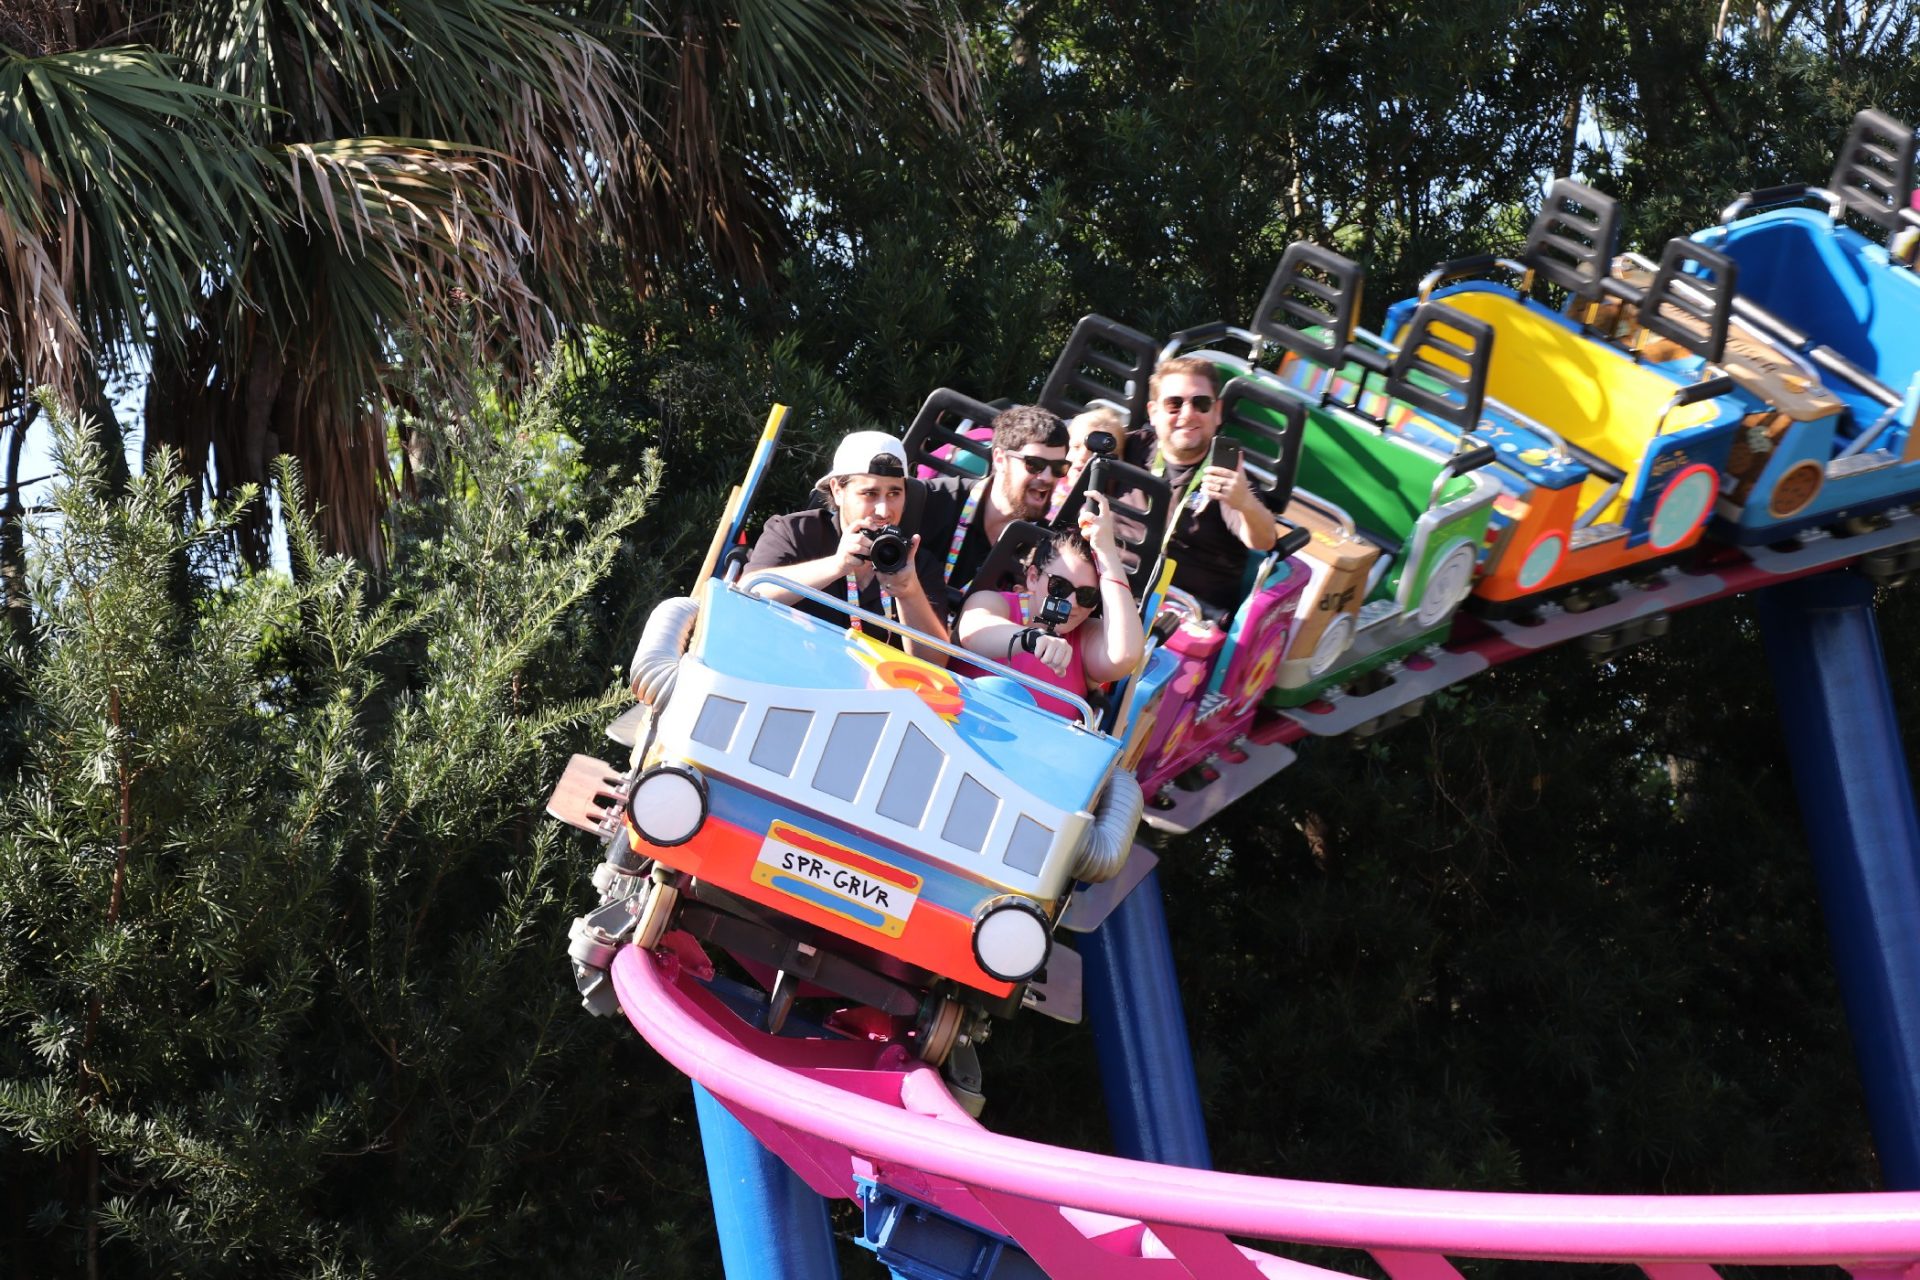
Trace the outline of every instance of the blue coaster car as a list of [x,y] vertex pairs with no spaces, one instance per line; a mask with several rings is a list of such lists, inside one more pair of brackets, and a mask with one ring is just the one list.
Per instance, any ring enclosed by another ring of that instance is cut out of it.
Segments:
[[[577,755],[549,799],[548,812],[607,841],[599,908],[575,922],[569,953],[589,1008],[612,1013],[606,966],[620,945],[657,946],[672,928],[730,952],[768,985],[775,1030],[797,995],[834,995],[894,1021],[924,1060],[940,1064],[982,1032],[983,1020],[1044,999],[1048,967],[1077,996],[1077,959],[1051,939],[1077,883],[1108,880],[1123,868],[1144,803],[1138,783],[1123,766],[1124,720],[1065,691],[772,573],[741,584],[737,557],[720,558],[722,577],[703,576],[692,595],[663,602],[650,617],[632,665],[632,686],[643,707],[625,738],[634,747],[629,769]],[[753,467],[722,521],[715,548],[735,545],[778,430],[772,423]],[[852,617],[852,627],[836,626],[768,596],[779,589]],[[971,671],[968,675],[904,652],[899,635]],[[1072,706],[1071,717],[1042,709],[1035,694]]]
[[[1915,133],[1878,112],[1857,116],[1827,188],[1781,187],[1742,195],[1723,214],[1722,224],[1695,237],[1728,264],[1725,286],[1733,292],[1731,336],[1724,362],[1745,390],[1771,410],[1742,431],[1727,465],[1732,483],[1721,503],[1713,536],[1741,544],[1770,543],[1812,525],[1833,525],[1913,501],[1920,487],[1920,289],[1911,250],[1920,222],[1912,206]],[[1879,243],[1842,221],[1849,213],[1908,252]],[[1807,197],[1822,200],[1826,208],[1778,207],[1747,217],[1748,211]]]

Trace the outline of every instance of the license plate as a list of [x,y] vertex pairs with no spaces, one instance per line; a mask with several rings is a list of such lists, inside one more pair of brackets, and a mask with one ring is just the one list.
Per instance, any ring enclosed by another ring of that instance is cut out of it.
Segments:
[[752,880],[893,938],[902,936],[924,880],[920,877],[887,865],[855,850],[776,821],[764,840],[752,872]]

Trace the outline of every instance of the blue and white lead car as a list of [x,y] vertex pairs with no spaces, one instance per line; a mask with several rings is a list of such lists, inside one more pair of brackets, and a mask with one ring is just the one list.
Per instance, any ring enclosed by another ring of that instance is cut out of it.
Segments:
[[[938,1064],[993,1017],[1014,1012],[1053,957],[1052,933],[1078,883],[1105,881],[1122,870],[1144,805],[1138,782],[1120,765],[1128,731],[1143,709],[1103,717],[1074,695],[958,649],[945,638],[911,633],[916,645],[964,658],[982,675],[958,675],[880,639],[899,625],[775,575],[741,586],[732,571],[654,609],[634,661],[633,688],[644,707],[629,770],[577,755],[549,801],[549,812],[608,841],[600,908],[577,922],[570,951],[590,1006],[619,945],[656,946],[672,927],[731,953],[768,985],[776,1027],[796,995],[831,994],[909,1024],[920,1057]],[[857,618],[852,628],[832,625],[767,595],[778,588]],[[1071,717],[1041,708],[1034,692],[1075,707]]]

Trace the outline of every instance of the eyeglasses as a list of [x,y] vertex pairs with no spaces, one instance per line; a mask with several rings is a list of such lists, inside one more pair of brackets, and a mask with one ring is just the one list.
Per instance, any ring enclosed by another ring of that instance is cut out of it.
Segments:
[[1011,455],[1023,463],[1029,476],[1037,476],[1043,473],[1050,473],[1055,479],[1064,478],[1069,468],[1069,462],[1065,459],[1049,459],[1027,454],[1016,454]]
[[1046,574],[1047,594],[1051,597],[1064,597],[1071,596],[1075,603],[1083,608],[1092,608],[1100,602],[1101,594],[1099,585],[1081,586],[1074,584],[1071,580],[1056,574]]
[[1200,394],[1189,397],[1185,397],[1177,395],[1160,397],[1158,402],[1167,415],[1176,415],[1185,407],[1190,406],[1196,414],[1204,414],[1210,411],[1216,402],[1216,396]]

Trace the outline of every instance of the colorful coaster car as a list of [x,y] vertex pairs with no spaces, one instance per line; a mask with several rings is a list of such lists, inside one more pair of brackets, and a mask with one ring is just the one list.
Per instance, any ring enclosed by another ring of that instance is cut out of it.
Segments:
[[[1920,480],[1920,277],[1914,271],[1913,246],[1920,233],[1920,216],[1911,205],[1916,144],[1912,129],[1870,110],[1855,119],[1827,188],[1778,187],[1741,196],[1724,212],[1722,224],[1694,238],[1727,265],[1721,281],[1694,270],[1681,279],[1681,290],[1722,285],[1732,294],[1732,327],[1724,363],[1741,387],[1764,406],[1737,440],[1727,466],[1733,483],[1721,505],[1715,535],[1737,543],[1772,543],[1799,529],[1863,516],[1915,499]],[[1745,217],[1748,210],[1806,198],[1822,199],[1827,208],[1783,207]],[[1846,214],[1889,237],[1885,246],[1843,223]],[[1630,263],[1644,275],[1651,263]]]
[[[841,630],[727,583],[710,581],[701,602],[702,624],[679,667],[671,699],[656,709],[654,739],[636,782],[628,825],[635,852],[722,891],[991,997],[1005,997],[1032,972],[999,968],[978,950],[978,936],[1009,905],[1049,927],[1083,866],[1083,853],[1121,746],[1086,720],[1078,724],[1039,709],[1011,671],[980,680],[954,675],[858,632]],[[700,792],[702,817],[690,832],[644,804],[650,775],[673,770]],[[1031,939],[1036,970],[1046,947]]]
[[1119,517],[1124,556],[1149,629],[1150,652],[1131,688],[1116,690],[1113,729],[1130,741],[1127,760],[1150,798],[1177,778],[1205,768],[1247,733],[1290,637],[1299,601],[1309,579],[1308,567],[1295,553],[1307,538],[1303,531],[1285,531],[1272,551],[1248,553],[1243,602],[1224,623],[1208,620],[1198,604],[1165,584],[1173,568],[1160,554],[1167,523],[1174,518],[1165,481],[1145,470],[1114,459],[1096,459],[1053,519],[1056,527],[1074,527],[1087,489],[1103,491]]
[[1475,470],[1493,461],[1493,451],[1471,443],[1489,353],[1475,323],[1456,316],[1443,330],[1445,308],[1436,304],[1419,320],[1417,336],[1386,362],[1371,348],[1360,354],[1381,373],[1393,404],[1417,401],[1425,413],[1452,427],[1463,448],[1438,450],[1390,433],[1351,406],[1315,398],[1254,363],[1269,347],[1324,371],[1346,365],[1362,279],[1358,265],[1314,245],[1290,246],[1249,329],[1217,324],[1173,335],[1168,353],[1227,336],[1251,347],[1248,359],[1205,348],[1187,353],[1213,361],[1223,380],[1223,427],[1271,477],[1287,520],[1312,534],[1303,551],[1310,578],[1266,701],[1275,706],[1298,706],[1412,651],[1444,640],[1471,585],[1498,489]]
[[[1564,178],[1555,184],[1518,260],[1486,255],[1445,264],[1423,279],[1419,298],[1396,303],[1388,312],[1387,338],[1411,326],[1421,304],[1434,298],[1486,326],[1493,338],[1483,417],[1475,434],[1495,448],[1503,493],[1496,502],[1492,537],[1471,608],[1497,618],[1525,612],[1543,600],[1654,572],[1698,543],[1714,508],[1735,436],[1746,411],[1730,378],[1644,364],[1587,330],[1588,321],[1618,291],[1609,278],[1618,214],[1612,198]],[[1532,297],[1536,283],[1550,284],[1567,294],[1567,310],[1558,312]],[[1497,269],[1520,277],[1513,289],[1477,277]],[[1418,439],[1431,425],[1403,419],[1393,423]],[[1362,375],[1346,370],[1348,385]]]
[[[589,1007],[612,1011],[605,970],[619,945],[657,946],[672,927],[728,951],[769,984],[770,1018],[777,1027],[796,995],[833,994],[905,1023],[919,1056],[940,1064],[989,1016],[1010,1014],[1027,998],[1044,1009],[1049,958],[1077,994],[1077,958],[1053,947],[1052,935],[1077,884],[1114,878],[1127,860],[1144,803],[1138,783],[1119,763],[1126,743],[1085,700],[960,649],[944,637],[910,633],[914,644],[972,664],[969,676],[909,654],[890,640],[901,626],[773,572],[740,583],[738,561],[712,558],[725,577],[705,577],[692,596],[664,601],[649,619],[630,673],[640,707],[630,770],[579,755],[553,792],[548,812],[609,841],[598,909],[576,921],[568,954]],[[775,411],[744,486],[731,501],[715,545],[733,542],[776,443],[782,411]],[[770,596],[781,591],[854,618],[850,629],[826,623]],[[1069,717],[1041,708],[1038,694],[1070,705]]]
[[1293,554],[1305,537],[1293,534],[1271,552],[1257,556],[1248,595],[1226,626],[1206,621],[1196,605],[1181,603],[1178,593],[1171,593],[1164,610],[1166,639],[1149,657],[1136,698],[1145,703],[1133,734],[1139,749],[1136,770],[1147,797],[1157,797],[1168,784],[1209,770],[1215,758],[1229,754],[1250,728],[1265,695],[1270,692],[1297,619],[1297,609],[1312,575],[1305,558]]

